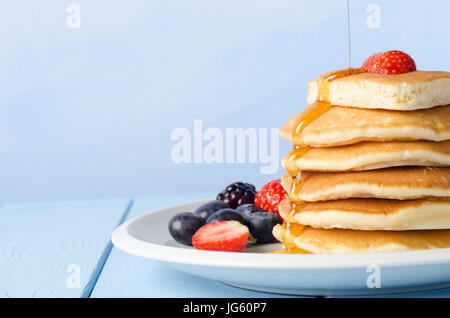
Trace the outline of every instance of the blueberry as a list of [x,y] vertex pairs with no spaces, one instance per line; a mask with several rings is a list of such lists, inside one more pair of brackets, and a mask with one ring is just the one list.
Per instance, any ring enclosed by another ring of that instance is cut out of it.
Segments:
[[235,210],[234,209],[226,208],[227,209],[222,209],[218,211],[213,214],[206,220],[206,224],[208,224],[217,221],[228,221],[232,220],[237,221],[244,225],[246,225],[245,221],[243,216]]
[[214,213],[221,209],[228,208],[229,208],[228,204],[224,202],[219,200],[215,200],[204,204],[197,208],[193,213],[201,217],[206,221],[210,215],[211,216]]
[[253,204],[245,204],[240,206],[235,210],[243,216],[246,222],[248,222],[248,220],[253,212],[264,212],[264,210],[258,206]]
[[199,216],[194,214],[190,212],[182,212],[177,214],[171,218],[168,225],[169,231],[172,237],[178,242],[182,244],[192,246],[192,238],[195,233],[199,228],[205,224],[205,220]]
[[281,224],[282,222],[278,215],[272,212],[253,212],[247,220],[247,225],[252,236],[256,239],[256,243],[270,243],[275,241],[272,231],[273,227],[277,224]]

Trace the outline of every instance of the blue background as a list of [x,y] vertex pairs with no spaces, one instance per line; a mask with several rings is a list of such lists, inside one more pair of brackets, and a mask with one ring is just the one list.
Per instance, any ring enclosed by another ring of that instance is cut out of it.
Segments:
[[[244,180],[260,186],[267,181],[281,176],[283,169],[272,175],[260,175],[260,164],[174,164],[170,156],[174,142],[170,138],[172,130],[181,126],[192,130],[194,119],[202,119],[204,128],[279,127],[290,117],[305,106],[307,82],[323,72],[348,66],[346,1],[233,0],[91,1],[32,1],[17,0],[0,2],[0,201],[16,201],[139,196],[158,194],[217,192],[230,182]],[[450,6],[448,1],[353,1],[351,12],[353,66],[358,66],[372,53],[394,49],[404,50],[414,58],[419,69],[450,71],[449,47]],[[371,29],[366,26],[367,8],[373,2],[381,7],[381,29]],[[72,2],[81,7],[81,29],[68,29],[66,8]],[[289,143],[280,140],[280,158],[290,149]]]

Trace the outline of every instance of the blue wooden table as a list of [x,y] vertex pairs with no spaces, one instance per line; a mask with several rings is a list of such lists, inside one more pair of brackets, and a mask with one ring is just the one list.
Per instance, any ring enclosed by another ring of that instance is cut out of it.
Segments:
[[[155,197],[134,199],[120,199],[85,201],[69,201],[5,204],[0,207],[0,297],[187,297],[287,297],[282,295],[250,291],[232,287],[215,281],[199,278],[178,272],[152,261],[129,255],[113,247],[110,241],[111,232],[122,222],[152,210],[172,205],[208,197],[207,195]],[[450,297],[450,289],[436,291],[388,296],[393,297]]]

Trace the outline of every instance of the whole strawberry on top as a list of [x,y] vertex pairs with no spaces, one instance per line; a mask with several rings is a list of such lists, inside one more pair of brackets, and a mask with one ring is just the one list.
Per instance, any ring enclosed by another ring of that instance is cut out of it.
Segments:
[[270,212],[274,212],[283,220],[279,213],[278,206],[281,201],[288,196],[288,194],[281,184],[281,179],[277,179],[271,181],[263,186],[257,193],[255,197],[255,201],[254,204],[260,207],[265,211]]
[[363,63],[362,68],[364,68],[366,72],[384,75],[394,75],[406,73],[413,71],[416,71],[416,65],[413,59],[407,54],[401,51],[394,50],[392,51],[382,52],[374,54],[371,56]]

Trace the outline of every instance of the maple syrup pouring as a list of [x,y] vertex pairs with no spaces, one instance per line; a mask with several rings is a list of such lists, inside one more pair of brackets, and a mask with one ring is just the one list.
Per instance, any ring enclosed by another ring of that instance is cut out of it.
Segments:
[[351,52],[351,32],[350,15],[350,0],[347,0],[347,18],[348,36],[348,46],[349,64],[349,68],[351,68],[352,55]]

